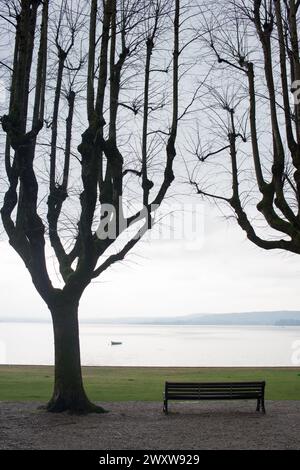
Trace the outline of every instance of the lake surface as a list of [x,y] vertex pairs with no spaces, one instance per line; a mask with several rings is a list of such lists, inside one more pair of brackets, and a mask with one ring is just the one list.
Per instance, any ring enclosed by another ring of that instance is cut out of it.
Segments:
[[[198,326],[116,325],[82,324],[80,328],[82,359],[83,365],[98,366],[254,366],[295,366],[300,365],[300,327]],[[43,323],[0,323],[0,364],[53,364],[53,337],[51,324]],[[122,342],[122,345],[111,345],[111,341]]]

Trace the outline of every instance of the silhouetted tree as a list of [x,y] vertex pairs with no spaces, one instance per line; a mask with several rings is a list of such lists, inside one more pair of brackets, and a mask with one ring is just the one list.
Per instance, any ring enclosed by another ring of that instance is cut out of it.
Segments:
[[[178,118],[180,2],[155,0],[93,0],[89,2],[33,0],[2,2],[1,18],[8,37],[14,38],[13,58],[5,61],[4,67],[9,75],[10,96],[8,108],[1,120],[6,137],[5,164],[7,188],[1,212],[3,224],[11,245],[25,263],[37,291],[49,307],[53,321],[55,349],[55,379],[53,395],[47,408],[54,412],[68,410],[80,412],[104,411],[88,401],[82,379],[78,327],[78,308],[80,299],[86,287],[116,261],[122,260],[151,226],[153,210],[161,204],[174,178],[173,169]],[[132,178],[141,181],[139,209],[126,216],[124,190],[132,184]],[[54,288],[47,264],[48,239],[57,260],[63,284]],[[125,227],[135,227],[124,240]],[[115,251],[111,249],[116,240],[121,240]]]
[[[190,177],[190,181],[200,195],[228,203],[234,211],[238,223],[252,242],[264,249],[280,249],[300,254],[300,74],[299,39],[300,2],[293,0],[237,0],[218,4],[210,17],[206,14],[202,25],[206,32],[206,49],[213,71],[204,108],[206,113],[205,120],[199,119],[200,137],[208,122],[207,135],[189,146],[189,151],[197,156],[199,164]],[[261,224],[262,220],[266,222],[271,231]],[[208,173],[202,172],[205,163]],[[208,179],[211,170],[213,180]],[[212,128],[214,132],[213,140],[211,134]]]

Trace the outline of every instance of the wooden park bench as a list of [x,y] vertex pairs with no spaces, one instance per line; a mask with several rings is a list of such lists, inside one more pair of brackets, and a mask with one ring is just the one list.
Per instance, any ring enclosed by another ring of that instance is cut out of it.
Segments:
[[167,415],[168,411],[168,400],[179,400],[183,401],[190,400],[224,400],[253,399],[257,400],[257,404],[256,411],[260,411],[261,408],[263,413],[265,413],[264,395],[265,385],[265,381],[261,382],[221,382],[201,383],[165,382],[164,403],[163,410]]

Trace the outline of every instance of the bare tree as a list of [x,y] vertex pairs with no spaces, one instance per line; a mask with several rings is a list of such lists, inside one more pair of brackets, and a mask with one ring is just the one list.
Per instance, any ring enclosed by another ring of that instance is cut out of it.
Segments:
[[[266,250],[281,249],[300,254],[300,104],[297,90],[300,85],[299,28],[300,2],[293,0],[286,1],[274,0],[239,0],[226,2],[227,10],[203,19],[203,26],[206,30],[207,55],[213,60],[214,76],[207,88],[209,92],[205,106],[206,118],[209,122],[206,140],[189,146],[189,151],[198,157],[199,165],[189,179],[199,195],[229,204],[233,210],[238,223],[253,243]],[[209,170],[204,178],[203,164]],[[209,181],[210,170],[215,182]],[[213,128],[215,133],[213,139],[209,131]]]
[[[80,412],[104,411],[88,401],[82,382],[78,327],[78,308],[80,299],[86,287],[112,264],[123,259],[151,226],[154,211],[162,202],[174,178],[173,168],[179,111],[180,0],[112,0],[83,2],[71,1],[13,0],[2,4],[3,20],[9,27],[9,34],[14,40],[13,58],[5,63],[10,89],[9,106],[1,121],[6,137],[5,156],[6,182],[8,186],[1,211],[2,221],[11,245],[25,263],[36,289],[49,308],[53,320],[55,351],[55,379],[53,395],[47,407],[49,411],[58,412],[68,410]],[[124,191],[132,180],[141,181],[139,209],[127,215]],[[55,255],[62,280],[60,287],[54,287],[47,261],[48,239]],[[136,141],[141,142],[141,153],[136,156],[139,150]],[[115,241],[121,240],[114,252]]]

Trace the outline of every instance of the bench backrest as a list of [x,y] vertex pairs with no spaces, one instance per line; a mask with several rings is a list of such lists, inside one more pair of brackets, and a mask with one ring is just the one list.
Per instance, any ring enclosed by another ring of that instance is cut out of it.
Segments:
[[165,396],[170,399],[174,398],[185,399],[213,397],[217,398],[240,397],[240,396],[247,397],[262,397],[264,393],[265,382],[213,382],[209,383],[205,382],[201,383],[189,382],[165,382]]

